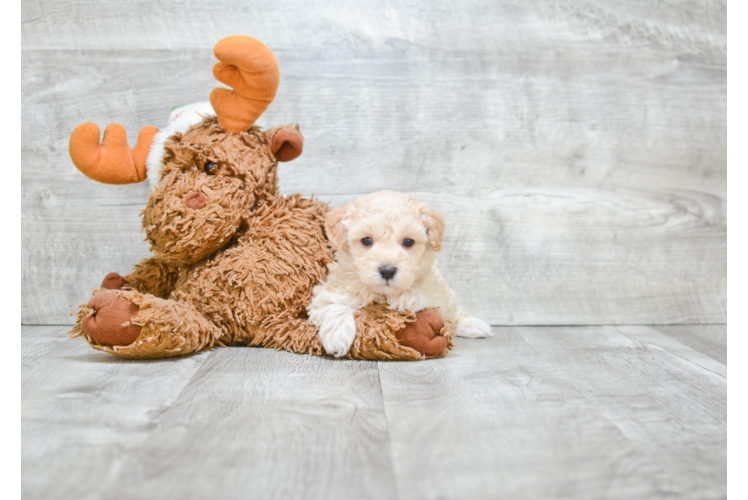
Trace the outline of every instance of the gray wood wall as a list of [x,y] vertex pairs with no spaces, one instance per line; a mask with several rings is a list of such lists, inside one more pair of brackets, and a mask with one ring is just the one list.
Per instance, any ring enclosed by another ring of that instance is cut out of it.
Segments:
[[300,123],[306,138],[304,155],[281,167],[281,190],[318,196],[336,205],[385,188],[406,191],[442,210],[449,226],[440,266],[468,310],[495,325],[725,323],[726,315],[726,3],[722,1],[572,2],[377,0],[369,2],[284,2],[200,1],[128,2],[108,0],[23,1],[22,13],[22,322],[29,324],[71,324],[67,306],[83,302],[108,271],[127,272],[150,251],[141,234],[139,214],[149,193],[148,185],[108,186],[89,181],[73,167],[67,152],[69,134],[80,121],[122,122],[133,141],[143,124],[164,125],[171,107],[205,99],[216,84],[211,75],[213,44],[226,35],[241,33],[258,37],[275,51],[282,69],[281,89],[259,124]]

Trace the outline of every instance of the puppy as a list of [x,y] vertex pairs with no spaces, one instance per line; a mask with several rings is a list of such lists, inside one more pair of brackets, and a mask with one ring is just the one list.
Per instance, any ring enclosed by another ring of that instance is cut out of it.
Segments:
[[469,316],[457,303],[453,292],[447,285],[436,266],[436,253],[441,249],[445,228],[444,219],[431,208],[414,200],[411,196],[391,191],[383,191],[362,197],[353,203],[346,204],[327,214],[325,227],[328,238],[335,252],[335,262],[329,264],[327,280],[314,288],[312,301],[307,309],[310,321],[320,328],[319,334],[325,350],[336,357],[344,356],[349,350],[357,333],[353,313],[371,303],[386,303],[390,309],[417,311],[427,308],[438,308],[444,320],[459,336],[474,338],[492,336],[490,326],[482,320]]

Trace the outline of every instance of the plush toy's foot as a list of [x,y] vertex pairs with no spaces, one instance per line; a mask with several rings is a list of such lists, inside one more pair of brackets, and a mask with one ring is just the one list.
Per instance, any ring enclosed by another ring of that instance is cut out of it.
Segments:
[[93,348],[127,358],[162,358],[183,355],[212,347],[216,343],[221,344],[222,332],[199,312],[194,305],[188,302],[163,299],[150,294],[144,294],[132,289],[126,283],[122,289],[96,291],[88,303],[78,308],[77,315],[78,320],[69,333],[70,337],[84,336]]
[[395,333],[398,340],[402,345],[409,347],[427,356],[436,356],[442,353],[447,347],[448,342],[446,338],[436,334],[443,328],[444,324],[443,319],[439,313],[432,309],[425,309],[416,313],[416,322],[406,323],[404,327]]
[[83,319],[81,326],[84,334],[92,339],[96,343],[107,346],[126,346],[132,344],[139,337],[142,326],[132,323],[139,312],[139,307],[128,299],[115,292],[103,292],[93,296],[86,306],[94,312]]

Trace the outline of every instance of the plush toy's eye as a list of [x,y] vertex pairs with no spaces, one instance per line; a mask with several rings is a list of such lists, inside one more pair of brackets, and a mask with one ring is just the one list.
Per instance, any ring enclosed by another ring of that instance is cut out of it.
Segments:
[[404,247],[411,247],[414,245],[415,241],[409,238],[405,238],[407,239],[404,239],[403,244]]
[[210,175],[214,175],[218,172],[219,168],[219,167],[216,163],[212,162],[206,162],[204,166],[204,170],[206,174]]
[[362,239],[361,242],[364,246],[370,246],[374,243],[373,242],[372,238],[368,237],[366,237]]

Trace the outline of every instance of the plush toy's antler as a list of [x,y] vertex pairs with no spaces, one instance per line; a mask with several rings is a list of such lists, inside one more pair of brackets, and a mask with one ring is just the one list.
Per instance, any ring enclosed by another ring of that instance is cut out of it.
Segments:
[[136,147],[132,148],[128,145],[126,131],[122,125],[115,123],[109,124],[105,130],[103,141],[99,145],[100,129],[94,122],[86,122],[77,126],[71,135],[69,145],[69,151],[72,161],[79,170],[90,178],[103,183],[114,184],[124,184],[140,182],[146,178],[146,160],[154,135],[158,132],[157,128],[149,125],[142,128],[139,133]]
[[[213,71],[216,79],[234,89],[217,88],[212,91],[210,100],[219,122],[226,132],[233,133],[247,131],[273,100],[279,84],[280,74],[278,62],[271,50],[257,39],[244,35],[233,35],[220,40],[214,47],[214,53],[221,62],[215,64]],[[139,182],[147,177],[146,161],[155,135],[159,130],[149,125],[140,130],[136,147],[130,149],[125,130],[120,124],[112,123],[105,129],[103,141],[99,145],[100,129],[94,122],[86,122],[76,127],[70,137],[69,148],[71,159],[78,169],[87,176],[100,182],[112,184],[123,184]],[[288,156],[285,151],[278,159]]]
[[279,84],[280,76],[279,64],[273,52],[259,40],[245,35],[232,35],[221,40],[214,46],[214,54],[221,62],[215,64],[213,70],[215,78],[221,82],[232,87],[233,91],[223,88],[215,88],[210,95],[210,100],[218,118],[219,123],[226,132],[236,133],[248,130],[257,119],[267,108],[274,98]]

